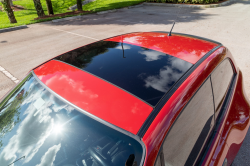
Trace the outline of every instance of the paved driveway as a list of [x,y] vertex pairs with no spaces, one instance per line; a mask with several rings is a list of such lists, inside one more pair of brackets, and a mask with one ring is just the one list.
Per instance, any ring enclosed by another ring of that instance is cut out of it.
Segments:
[[[95,41],[119,34],[138,31],[169,31],[176,16],[178,9],[174,7],[142,6],[142,7],[118,10],[117,12],[100,15],[87,15],[78,19],[54,23],[49,22],[45,23],[30,25],[28,29],[4,33],[0,34],[0,65],[15,77],[21,80],[29,70],[41,63],[55,56],[67,51]],[[183,8],[180,12],[177,23],[173,31],[177,32],[190,34],[212,39],[220,42],[227,46],[234,56],[239,67],[243,71],[246,93],[250,97],[250,18],[250,1],[237,1],[239,2],[226,6],[217,8],[199,9]],[[242,147],[232,166],[238,166],[250,165],[250,132],[248,132],[247,138],[244,142]],[[0,97],[2,97],[15,83],[0,72]]]

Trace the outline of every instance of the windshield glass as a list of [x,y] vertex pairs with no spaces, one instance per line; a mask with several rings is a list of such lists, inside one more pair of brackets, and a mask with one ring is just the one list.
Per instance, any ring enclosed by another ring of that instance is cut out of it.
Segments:
[[143,151],[142,145],[138,141],[91,118],[80,112],[70,105],[58,98],[47,90],[30,74],[0,103],[0,160],[1,166],[78,166],[132,166],[140,165]]

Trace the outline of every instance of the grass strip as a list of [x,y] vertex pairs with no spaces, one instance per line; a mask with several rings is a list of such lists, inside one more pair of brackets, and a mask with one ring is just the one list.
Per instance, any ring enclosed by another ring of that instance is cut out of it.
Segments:
[[[14,12],[17,22],[18,23],[13,24],[9,23],[9,21],[8,17],[6,13],[2,11],[0,11],[0,29],[12,27],[16,26],[25,25],[47,21],[53,20],[56,19],[68,17],[73,16],[71,15],[66,15],[68,16],[50,18],[38,20],[33,19],[38,17],[34,6],[33,0],[16,0],[18,1],[13,1],[14,5],[19,5],[25,8],[25,10],[15,11]],[[83,6],[83,10],[88,11],[94,12],[98,12],[107,10],[116,9],[129,6],[138,4],[142,2],[144,2],[144,0],[97,0],[95,1],[87,4]],[[68,8],[73,5],[76,4],[76,0],[52,0],[53,9],[55,14],[59,14],[69,12]],[[45,12],[46,15],[47,13],[46,2],[45,0],[41,0],[42,5]],[[0,5],[2,5],[1,2]],[[85,14],[80,14],[83,15]]]

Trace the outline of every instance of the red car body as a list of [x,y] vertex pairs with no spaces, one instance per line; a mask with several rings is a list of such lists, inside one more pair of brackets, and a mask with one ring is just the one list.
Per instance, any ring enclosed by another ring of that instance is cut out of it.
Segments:
[[[148,166],[157,165],[156,161],[158,156],[161,156],[164,141],[171,129],[186,106],[206,80],[210,77],[212,72],[226,59],[231,63],[233,71],[233,76],[225,98],[222,101],[226,104],[221,107],[221,115],[215,124],[207,142],[195,160],[194,165],[231,165],[239,150],[249,128],[249,120],[250,106],[249,101],[244,91],[242,74],[228,49],[217,42],[193,36],[181,34],[174,34],[171,36],[164,32],[147,32],[143,33],[132,33],[114,37],[103,41],[121,42],[127,44],[138,46],[142,48],[159,51],[190,63],[192,65],[174,84],[155,105],[149,104],[129,91],[112,82],[98,76],[90,72],[81,70],[81,69],[58,58],[50,60],[34,69],[33,70],[34,74],[52,91],[74,105],[85,111],[89,114],[110,124],[120,129],[141,139],[145,145],[145,155],[143,165]],[[165,165],[161,157],[161,165]]]
[[[243,80],[242,73],[236,64],[230,52],[223,46],[221,46],[203,61],[197,68],[182,84],[170,98],[161,110],[150,126],[143,139],[146,145],[149,145],[152,140],[156,140],[154,145],[147,146],[147,160],[146,165],[153,165],[158,152],[163,141],[165,136],[173,123],[168,123],[174,118],[176,118],[177,114],[180,112],[204,81],[207,78],[220,62],[221,62],[228,57],[234,66],[235,77],[234,83],[232,88],[233,90],[232,94],[230,97],[230,103],[226,109],[225,113],[222,120],[219,125],[216,133],[211,143],[208,151],[201,165],[222,165],[226,157],[228,161],[226,165],[231,165],[239,150],[248,130],[249,126],[249,101],[245,93],[243,86]],[[241,116],[239,106],[243,110],[246,117],[243,121],[239,117]],[[171,114],[171,112],[175,112],[172,116],[164,117],[168,114]],[[159,128],[164,128],[164,131],[156,130],[156,125],[158,129]],[[185,99],[179,102],[177,102],[181,99]]]

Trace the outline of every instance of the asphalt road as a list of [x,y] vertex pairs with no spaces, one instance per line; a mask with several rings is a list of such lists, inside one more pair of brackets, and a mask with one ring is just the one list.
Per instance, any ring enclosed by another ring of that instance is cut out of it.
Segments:
[[[55,23],[49,22],[31,25],[26,29],[3,33],[0,33],[0,67],[2,67],[16,78],[20,80],[34,67],[49,59],[67,51],[98,40],[128,32],[151,31],[169,31],[179,9],[174,7],[143,6],[135,8],[118,10],[117,12],[100,15],[93,14],[84,16],[80,18],[72,20]],[[238,65],[243,72],[246,94],[250,97],[250,31],[250,0],[246,1],[239,1],[224,7],[201,9],[187,8],[181,9],[178,19],[173,31],[175,32],[191,34],[207,38],[221,42],[231,51]],[[233,166],[250,166],[250,130],[233,164]],[[0,98],[16,83],[7,77],[0,71]]]

